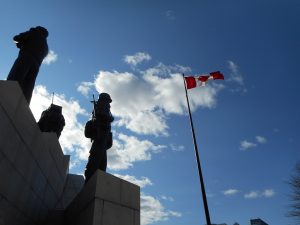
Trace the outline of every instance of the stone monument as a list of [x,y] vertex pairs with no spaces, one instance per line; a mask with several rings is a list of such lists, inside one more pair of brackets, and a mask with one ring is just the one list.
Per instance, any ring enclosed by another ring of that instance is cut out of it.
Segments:
[[[69,174],[69,155],[64,155],[58,140],[61,130],[48,129],[50,124],[41,122],[38,126],[29,107],[31,97],[39,67],[48,50],[46,39],[48,32],[44,27],[37,27],[13,37],[21,51],[8,76],[7,81],[0,81],[0,219],[0,225],[140,225],[140,190],[138,186],[103,172],[106,168],[106,150],[111,147],[112,140],[103,138],[101,143],[99,137],[110,135],[110,123],[113,119],[110,113],[108,122],[100,122],[99,117],[97,124],[102,126],[101,133],[96,135],[94,140],[99,139],[94,145],[95,149],[104,150],[105,154],[101,153],[100,159],[97,154],[91,153],[92,165],[96,165],[100,161],[105,163],[100,167],[89,167],[88,172],[89,179],[85,181],[83,175]],[[102,110],[110,112],[106,102],[101,100],[105,106]],[[95,107],[95,113],[96,117],[98,112]]]
[[0,81],[0,198],[0,225],[116,225],[140,225],[140,187],[97,169],[85,185],[83,175],[69,174],[68,168],[70,156],[64,155],[55,133],[41,132],[30,110],[18,83],[14,81]]

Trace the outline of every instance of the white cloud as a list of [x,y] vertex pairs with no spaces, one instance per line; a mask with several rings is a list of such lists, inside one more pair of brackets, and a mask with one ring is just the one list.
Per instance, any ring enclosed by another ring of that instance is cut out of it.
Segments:
[[171,144],[170,146],[173,151],[178,151],[176,152],[183,151],[184,151],[185,147],[182,145],[177,145]]
[[[128,72],[121,73],[116,71],[111,72],[107,71],[100,71],[96,77],[95,86],[98,92],[106,92],[110,94],[113,100],[111,109],[114,116],[120,119],[115,123],[120,126],[124,126],[128,129],[139,134],[168,135],[167,115],[171,113],[181,115],[186,113],[186,103],[182,75],[178,73],[172,73],[173,69],[180,70],[187,70],[187,68],[178,66],[169,67],[159,63],[159,66],[151,68],[145,71],[141,71],[141,75],[138,76]],[[191,90],[189,97],[192,110],[202,107],[213,108],[216,104],[216,99],[217,93],[224,87],[220,85],[208,85],[208,87]]]
[[253,148],[257,146],[257,144],[250,142],[246,140],[243,140],[240,144],[240,149],[242,150],[246,150],[250,148]]
[[262,193],[262,197],[263,196],[267,198],[273,197],[275,195],[275,191],[272,189],[267,189]]
[[243,75],[239,72],[238,65],[234,62],[229,60],[228,63],[228,68],[229,68],[231,72],[230,77],[226,81],[233,82],[239,85],[239,87],[233,89],[230,91],[237,92],[247,92],[247,88],[245,87]]
[[[238,67],[234,62],[229,60],[228,63],[229,69],[230,69],[232,73],[237,74],[238,72]],[[243,82],[243,79],[241,78],[237,80],[239,83]]]
[[267,143],[267,139],[264,137],[260,136],[256,136],[255,139],[257,143],[252,142],[245,140],[241,141],[240,145],[240,149],[243,150],[245,150],[259,146],[257,145],[260,144],[265,144]]
[[263,144],[267,143],[267,141],[265,137],[260,136],[256,136],[256,141],[261,144]]
[[168,213],[170,216],[179,217],[183,216],[182,215],[182,213],[174,211],[169,210]]
[[251,199],[258,198],[259,197],[259,193],[255,191],[251,191],[251,192],[245,194],[244,197],[247,199]]
[[228,66],[231,71],[231,77],[229,78],[230,80],[235,82],[241,85],[245,84],[244,83],[244,80],[238,69],[238,68],[237,64],[232,61],[228,61]]
[[57,61],[58,55],[52,50],[50,50],[48,54],[44,59],[42,63],[48,65],[49,65]]
[[149,178],[145,177],[141,177],[141,179],[139,179],[133,176],[129,175],[124,175],[116,174],[112,174],[122,179],[137,185],[141,187],[142,188],[143,188],[149,185],[153,185],[152,181]]
[[175,20],[176,19],[175,12],[172,10],[167,10],[165,13],[166,18],[169,20]]
[[166,146],[160,145],[156,145],[151,142],[147,140],[140,140],[133,136],[129,136],[119,133],[121,134],[114,135],[114,142],[112,148],[108,152],[108,168],[115,170],[127,169],[133,166],[133,162],[151,160],[152,154],[161,152]]
[[94,87],[94,83],[90,82],[81,82],[79,86],[77,87],[77,91],[79,92],[86,97],[87,97],[92,87]]
[[237,194],[239,191],[236,189],[230,189],[223,191],[223,193],[225,196],[229,196]]
[[174,198],[169,196],[161,195],[161,199],[172,202],[174,202]]
[[124,61],[128,64],[134,66],[138,65],[139,64],[144,61],[148,61],[151,60],[151,56],[147,53],[141,52],[137,52],[136,54],[132,55],[127,55],[124,57]]
[[159,200],[153,197],[142,193],[141,198],[141,224],[144,225],[151,224],[160,221],[165,221],[169,219],[169,217],[180,217],[183,215],[179,212],[172,211],[170,210],[166,210]]
[[264,197],[265,198],[270,198],[274,196],[275,195],[275,191],[272,189],[267,189],[261,192],[257,191],[252,191],[244,195],[245,198],[248,199],[260,198]]
[[156,66],[152,67],[149,68],[144,71],[142,71],[141,70],[142,74],[146,74],[150,76],[152,75],[155,76],[164,77],[168,77],[171,75],[169,74],[179,73],[179,74],[191,72],[191,68],[189,67],[184,66],[176,64],[174,65],[166,65],[160,62]]
[[137,111],[136,114],[126,118],[126,117],[121,118],[118,122],[119,127],[120,126],[126,126],[126,128],[134,132],[141,134],[152,134],[157,135],[161,134],[163,135],[167,135],[167,131],[168,127],[165,118],[164,114],[159,110],[154,111],[146,110],[144,111]]

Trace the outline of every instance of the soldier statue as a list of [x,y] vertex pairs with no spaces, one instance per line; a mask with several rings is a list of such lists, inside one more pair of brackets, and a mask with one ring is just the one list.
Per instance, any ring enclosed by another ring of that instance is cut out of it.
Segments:
[[62,107],[54,104],[52,103],[49,108],[43,111],[41,115],[41,117],[38,122],[38,125],[41,131],[44,132],[55,132],[58,138],[59,138],[63,129],[65,125],[65,120],[63,115],[62,114]]
[[38,74],[40,66],[43,60],[48,54],[48,47],[47,42],[48,32],[46,28],[39,26],[32,28],[28,31],[16,35],[13,39],[19,49],[19,54],[12,67],[8,75],[7,80],[18,81],[20,85],[24,95],[29,105],[30,102],[35,83],[36,78]]
[[85,175],[85,181],[87,182],[97,169],[99,169],[105,172],[107,167],[107,155],[106,151],[112,147],[112,140],[111,123],[113,122],[114,118],[111,113],[110,108],[110,104],[112,100],[109,94],[105,93],[101,93],[97,102],[93,101],[94,105],[93,118],[86,123],[85,130],[85,136],[92,139],[92,146],[90,151],[90,155],[86,166]]

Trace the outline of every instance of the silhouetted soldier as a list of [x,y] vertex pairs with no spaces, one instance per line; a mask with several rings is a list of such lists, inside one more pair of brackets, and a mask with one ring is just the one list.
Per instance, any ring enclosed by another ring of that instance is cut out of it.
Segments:
[[85,173],[86,183],[98,168],[99,169],[105,172],[107,165],[107,155],[106,151],[112,146],[112,142],[111,123],[114,119],[110,111],[110,104],[112,101],[110,95],[106,93],[101,93],[97,102],[93,101],[94,103],[93,117],[92,120],[88,121],[85,127],[85,136],[92,139],[93,143],[90,152],[90,154],[86,168]]
[[13,66],[10,71],[8,75],[7,80],[11,80],[18,81],[20,85],[24,95],[29,105],[30,102],[35,83],[36,78],[39,71],[40,66],[43,60],[48,54],[48,47],[47,43],[48,31],[44,27],[38,26],[34,28],[30,28],[30,30],[16,35],[13,39],[20,50],[18,57],[15,61]]
[[41,131],[44,132],[54,132],[56,133],[58,138],[59,138],[63,129],[65,125],[65,120],[63,115],[62,114],[62,107],[54,104],[51,104],[50,107],[42,112],[40,120],[38,121],[38,125]]

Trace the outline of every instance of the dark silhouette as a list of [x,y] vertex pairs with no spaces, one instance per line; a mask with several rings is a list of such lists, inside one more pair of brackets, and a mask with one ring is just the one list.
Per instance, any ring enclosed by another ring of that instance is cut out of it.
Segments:
[[289,181],[289,183],[292,189],[292,194],[290,197],[292,203],[290,206],[290,210],[288,216],[294,217],[297,221],[300,221],[300,162],[298,162],[295,167],[295,171],[291,177]]
[[65,125],[65,120],[63,115],[62,114],[62,107],[54,104],[51,104],[50,107],[42,112],[40,120],[38,121],[38,125],[41,131],[44,132],[54,132],[56,133],[58,138],[59,138],[63,129]]
[[13,39],[20,50],[18,56],[13,65],[8,75],[7,80],[18,81],[20,85],[24,95],[29,105],[30,102],[35,83],[36,78],[38,74],[40,66],[43,60],[48,54],[48,47],[47,43],[48,31],[44,27],[38,26],[39,27],[32,28],[28,31],[16,35]]
[[107,165],[107,155],[106,151],[112,147],[112,142],[111,123],[114,119],[110,111],[110,104],[112,101],[110,96],[106,93],[101,93],[97,102],[93,101],[94,107],[92,120],[87,122],[85,128],[85,136],[91,139],[93,143],[90,152],[90,154],[86,168],[85,173],[86,183],[98,168],[99,169],[105,172]]
[[253,225],[269,225],[261,219],[259,218],[255,219],[250,219],[250,224]]

